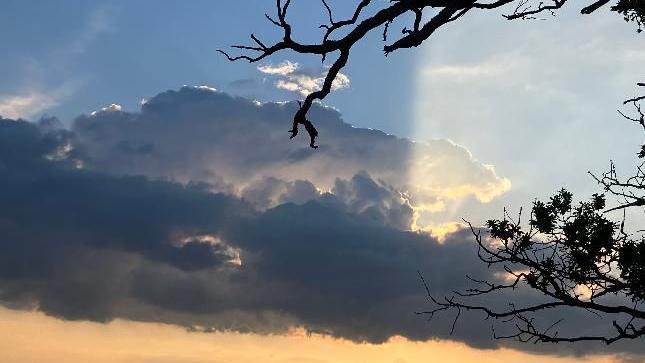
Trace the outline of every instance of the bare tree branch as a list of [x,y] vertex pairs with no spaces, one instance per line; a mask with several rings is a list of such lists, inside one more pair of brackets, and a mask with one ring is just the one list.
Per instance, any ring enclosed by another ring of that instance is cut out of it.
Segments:
[[[383,39],[387,42],[389,25],[409,13],[413,15],[412,25],[402,29],[400,38],[383,47],[385,56],[398,49],[417,47],[425,41],[441,27],[462,17],[473,9],[482,11],[500,8],[507,5],[516,4],[513,12],[505,16],[506,19],[529,19],[540,13],[553,11],[562,7],[568,0],[553,0],[546,4],[542,2],[534,6],[527,0],[498,0],[490,2],[480,2],[476,0],[390,0],[389,5],[383,5],[365,17],[366,10],[374,3],[370,0],[361,0],[356,6],[350,18],[342,20],[336,20],[332,9],[327,0],[321,0],[321,8],[327,14],[328,24],[319,25],[324,31],[320,42],[309,44],[298,42],[292,36],[293,30],[287,18],[291,0],[276,0],[276,12],[274,17],[265,14],[266,19],[282,31],[282,39],[274,44],[268,45],[252,34],[253,45],[234,45],[233,48],[246,53],[234,56],[221,49],[216,50],[230,61],[244,60],[253,63],[261,61],[277,53],[284,51],[321,56],[324,63],[329,53],[339,53],[326,77],[322,88],[306,96],[294,118],[293,126],[291,130],[291,139],[297,135],[299,125],[303,125],[309,134],[311,147],[316,148],[315,142],[318,132],[307,118],[307,114],[315,100],[323,100],[331,91],[331,84],[348,61],[351,49],[369,33],[379,28],[383,27]],[[582,10],[584,14],[590,13],[604,5],[608,1],[598,1]],[[334,35],[341,29],[346,30],[341,37],[335,39]],[[424,15],[430,15],[429,20],[423,23]]]

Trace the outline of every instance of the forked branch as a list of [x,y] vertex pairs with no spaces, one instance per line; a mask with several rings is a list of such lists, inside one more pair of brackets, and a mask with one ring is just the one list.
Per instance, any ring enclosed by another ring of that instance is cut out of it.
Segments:
[[[391,24],[409,14],[414,15],[412,25],[403,28],[399,38],[383,46],[384,55],[387,55],[399,49],[417,47],[425,41],[441,27],[462,17],[474,9],[482,11],[496,9],[515,2],[516,6],[511,14],[505,15],[507,19],[526,19],[543,12],[551,12],[562,7],[568,0],[553,0],[548,3],[541,2],[534,6],[527,0],[500,0],[492,1],[462,0],[390,0],[389,4],[373,9],[368,16],[367,11],[374,2],[370,0],[361,0],[356,6],[350,18],[340,20],[336,19],[332,8],[327,0],[321,0],[321,10],[325,12],[329,23],[320,25],[324,32],[320,41],[316,43],[304,43],[294,39],[292,27],[287,18],[292,0],[276,0],[276,15],[265,14],[266,19],[282,31],[282,39],[273,44],[268,45],[255,34],[251,34],[252,45],[234,45],[233,48],[243,52],[237,56],[220,49],[216,50],[231,61],[243,60],[252,63],[260,62],[277,53],[287,51],[320,56],[324,62],[329,54],[334,53],[338,54],[325,77],[322,88],[306,96],[295,115],[290,133],[292,138],[297,135],[299,125],[303,125],[310,136],[310,147],[315,148],[315,142],[318,132],[314,126],[307,118],[307,114],[314,102],[323,100],[330,94],[334,81],[348,61],[351,49],[369,33],[379,28],[383,28],[384,41],[388,42],[387,29]],[[607,2],[598,1],[584,8],[582,13],[591,13]],[[334,37],[342,31],[342,35]]]

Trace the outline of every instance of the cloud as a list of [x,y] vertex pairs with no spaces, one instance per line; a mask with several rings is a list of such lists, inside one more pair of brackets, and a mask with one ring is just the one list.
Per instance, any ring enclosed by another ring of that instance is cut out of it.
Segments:
[[[386,210],[381,201],[390,199],[391,191],[362,174],[347,182],[338,181],[333,195],[300,204],[287,202],[263,211],[254,209],[242,199],[230,195],[210,193],[206,185],[196,184],[186,185],[134,176],[109,175],[74,167],[73,158],[85,158],[79,149],[65,159],[56,161],[44,157],[77,138],[72,132],[21,121],[0,120],[0,165],[5,176],[0,181],[0,222],[4,239],[0,247],[0,299],[6,305],[19,308],[36,307],[47,314],[67,319],[105,321],[117,318],[158,321],[189,326],[264,332],[281,332],[297,326],[355,340],[383,341],[396,334],[418,339],[430,337],[423,324],[411,315],[401,323],[390,308],[394,304],[399,312],[424,303],[413,271],[431,262],[441,246],[430,237],[389,227],[378,215]],[[281,198],[307,200],[306,193],[317,193],[311,186],[289,183]],[[464,241],[450,244],[455,259],[471,246]]]
[[302,204],[308,201],[316,199],[320,197],[321,193],[311,182],[304,180],[286,181],[272,177],[267,177],[260,180],[256,180],[243,189],[241,193],[242,198],[252,203],[256,208],[263,209],[268,209],[287,202]]
[[301,89],[299,84],[294,82],[282,80],[278,80],[275,84],[277,88],[285,90],[292,92],[296,92],[300,90]]
[[[322,89],[327,71],[326,69],[315,70],[305,69],[301,69],[299,64],[287,60],[275,66],[269,64],[258,66],[259,71],[265,74],[280,77],[275,83],[276,88],[292,92],[297,92],[304,96],[316,91]],[[335,91],[349,88],[350,84],[350,80],[348,76],[340,72],[332,83],[332,91]]]
[[[114,104],[114,103],[95,111],[91,112],[90,116],[94,116],[102,112],[117,112],[122,110],[122,106],[118,104]],[[143,100],[142,103],[145,103]]]
[[69,43],[68,48],[71,52],[81,54],[86,52],[89,46],[90,46],[101,36],[107,33],[112,33],[116,32],[116,28],[114,25],[112,20],[118,11],[118,9],[111,5],[102,5],[92,10],[88,15],[82,28],[78,33],[78,36]]
[[[311,118],[319,128],[321,148],[314,152],[298,139],[289,141],[287,131],[298,105],[294,102],[282,103],[260,103],[221,92],[191,87],[184,87],[177,91],[167,91],[149,99],[138,113],[104,112],[76,118],[73,128],[77,135],[76,142],[88,157],[84,162],[87,167],[115,174],[144,175],[154,178],[165,178],[184,183],[198,181],[216,185],[213,190],[239,193],[251,185],[271,177],[282,182],[307,181],[320,191],[331,191],[336,185],[336,179],[349,180],[362,171],[408,198],[412,207],[422,214],[436,213],[464,199],[473,197],[486,203],[511,188],[509,180],[496,174],[494,168],[476,161],[468,150],[447,140],[431,140],[427,142],[415,142],[373,130],[355,128],[343,121],[338,111],[318,105],[312,109]],[[262,202],[267,205],[276,206],[274,195],[271,203]]]
[[19,118],[28,118],[37,115],[47,109],[57,104],[57,99],[49,94],[35,91],[24,95],[0,95],[0,116],[16,119]]
[[398,229],[405,230],[410,229],[415,219],[415,211],[411,204],[408,196],[381,181],[375,181],[365,172],[359,172],[349,180],[345,180],[337,179],[331,192],[331,196],[342,202],[351,212],[371,219],[382,225],[390,226]]
[[[307,74],[291,74],[286,77],[286,80],[280,79],[275,84],[277,88],[293,92],[298,92],[304,96],[316,91],[322,89],[325,80],[326,72],[319,76],[314,76]],[[348,88],[350,84],[350,79],[345,75],[340,72],[332,83],[332,91],[335,91]]]
[[415,210],[410,204],[408,196],[381,181],[375,180],[366,172],[361,171],[348,180],[337,178],[331,190],[327,191],[322,191],[309,181],[305,180],[286,181],[273,177],[269,177],[256,181],[242,190],[241,197],[256,207],[263,210],[276,207],[285,203],[304,204],[310,201],[317,201],[327,204],[331,204],[348,212],[362,216],[381,224],[404,230],[409,230],[415,221]]
[[[77,118],[71,130],[61,129],[52,118],[38,123],[0,119],[0,127],[0,279],[0,302],[7,307],[38,310],[61,319],[109,321],[116,318],[177,324],[199,331],[227,330],[265,334],[284,333],[296,328],[357,341],[382,342],[399,335],[413,340],[456,339],[480,348],[511,344],[491,340],[489,323],[476,314],[463,314],[468,326],[449,336],[452,316],[439,316],[431,326],[412,312],[428,308],[425,293],[416,275],[421,270],[438,296],[466,287],[465,274],[496,280],[501,272],[478,262],[470,232],[462,229],[446,235],[441,243],[432,235],[407,230],[416,218],[413,202],[430,196],[405,192],[407,157],[412,151],[429,152],[438,168],[427,175],[451,173],[442,159],[453,160],[454,165],[475,170],[472,180],[467,175],[453,180],[444,174],[432,185],[478,185],[478,179],[486,178],[484,185],[499,178],[475,160],[462,148],[448,142],[415,143],[373,130],[356,129],[343,122],[336,111],[318,105],[312,112],[327,140],[316,152],[296,142],[288,142],[280,127],[298,106],[291,104],[261,104],[207,89],[188,87],[159,94],[144,104],[139,114],[114,110]],[[598,327],[598,322],[577,311],[566,314],[580,332]],[[523,290],[512,297],[519,304],[541,298]],[[506,306],[511,296],[494,297],[491,303]],[[638,351],[638,345],[618,348]],[[585,345],[589,353],[599,346]]]

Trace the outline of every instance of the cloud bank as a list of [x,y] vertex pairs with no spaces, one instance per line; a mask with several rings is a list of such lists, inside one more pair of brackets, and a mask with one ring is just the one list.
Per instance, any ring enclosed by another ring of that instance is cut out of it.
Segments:
[[[6,177],[0,181],[0,218],[3,234],[0,255],[0,299],[11,307],[34,308],[65,319],[107,321],[117,317],[149,321],[161,321],[199,328],[282,333],[295,326],[360,341],[382,342],[397,334],[414,339],[427,339],[433,335],[411,312],[425,303],[414,272],[419,268],[440,269],[457,277],[461,272],[450,269],[472,246],[464,237],[444,247],[430,236],[396,229],[410,222],[410,209],[392,202],[393,191],[360,172],[350,180],[337,180],[333,193],[320,193],[305,182],[279,183],[283,193],[258,192],[264,197],[278,195],[278,206],[260,211],[242,197],[209,191],[210,185],[197,183],[182,184],[136,176],[110,175],[78,167],[85,156],[80,147],[68,152],[64,158],[54,159],[80,136],[44,121],[39,124],[2,119],[0,123],[0,167]],[[275,180],[264,179],[256,189],[270,189]],[[300,201],[314,198],[300,205],[286,200]]]
[[[466,150],[448,142],[415,143],[376,131],[352,128],[332,109],[317,106],[311,113],[318,121],[325,144],[316,152],[296,142],[287,142],[283,130],[296,106],[292,104],[259,103],[203,88],[186,87],[157,95],[144,104],[140,113],[127,113],[112,107],[77,119],[69,130],[60,127],[55,119],[45,119],[37,123],[0,119],[0,290],[0,303],[13,308],[34,309],[65,319],[107,321],[117,318],[177,324],[201,331],[222,330],[279,334],[295,327],[357,341],[382,342],[399,335],[415,341],[442,338],[461,340],[473,346],[490,348],[507,343],[491,340],[489,323],[476,314],[465,318],[469,325],[449,335],[452,316],[440,316],[430,325],[412,312],[427,309],[427,301],[416,271],[423,272],[438,296],[466,287],[465,274],[495,280],[500,275],[477,261],[470,231],[458,230],[440,242],[430,235],[409,230],[416,219],[414,205],[418,201],[448,201],[459,190],[472,197],[501,180],[491,169],[473,160]],[[413,152],[426,152],[427,189],[411,189],[405,169],[415,165],[406,158]],[[577,330],[596,329],[598,322],[575,310],[568,315]],[[526,291],[514,295],[518,303],[539,298]],[[492,304],[507,304],[509,296],[499,296]],[[617,346],[630,352],[639,349],[633,346]],[[457,170],[467,175],[448,177]]]

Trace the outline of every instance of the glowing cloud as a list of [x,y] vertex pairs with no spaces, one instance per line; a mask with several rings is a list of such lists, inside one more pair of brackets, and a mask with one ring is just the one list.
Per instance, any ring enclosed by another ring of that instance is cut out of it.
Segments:
[[0,96],[0,116],[17,119],[18,118],[28,118],[37,115],[43,111],[57,104],[56,98],[46,93],[36,92],[32,92],[26,95],[10,95]]
[[[292,92],[297,92],[305,96],[322,88],[327,73],[327,69],[315,70],[303,70],[298,63],[287,60],[275,66],[269,64],[258,66],[257,69],[264,74],[280,77],[275,83],[276,88]],[[332,83],[332,90],[335,91],[348,88],[350,85],[350,80],[348,76],[340,72]]]
[[299,63],[293,62],[287,60],[275,66],[270,64],[261,65],[256,68],[261,72],[266,74],[275,75],[279,75],[286,76],[295,72],[299,67]]

